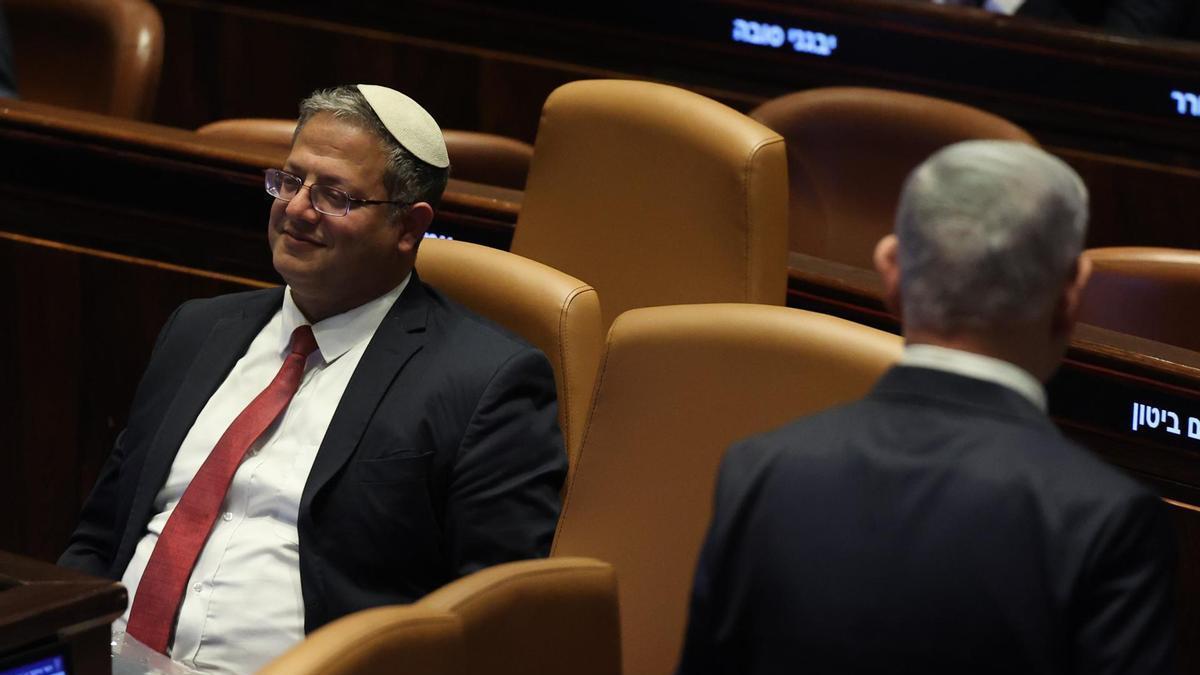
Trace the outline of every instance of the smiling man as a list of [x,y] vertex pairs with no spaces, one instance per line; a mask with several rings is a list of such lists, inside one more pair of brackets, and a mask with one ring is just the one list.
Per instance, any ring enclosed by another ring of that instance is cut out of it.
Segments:
[[274,263],[287,287],[191,301],[178,308],[162,330],[128,418],[60,564],[124,581],[132,596],[131,608],[115,627],[189,667],[212,672],[252,672],[318,627],[342,615],[372,606],[410,602],[455,578],[494,563],[546,555],[553,535],[566,463],[557,417],[552,369],[541,352],[423,285],[413,269],[417,251],[447,181],[449,163],[440,129],[426,111],[400,92],[368,84],[317,92],[302,103],[294,144],[283,168],[266,170],[266,191],[274,197],[267,229]]

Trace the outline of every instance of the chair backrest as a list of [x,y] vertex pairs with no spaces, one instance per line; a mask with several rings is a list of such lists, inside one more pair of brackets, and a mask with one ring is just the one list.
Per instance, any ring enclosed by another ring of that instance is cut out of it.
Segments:
[[452,612],[416,605],[375,608],[349,615],[322,627],[259,671],[259,675],[390,675],[400,672],[410,675],[466,675],[463,639],[460,620]]
[[566,494],[552,555],[595,557],[613,563],[619,577],[624,671],[627,675],[669,674],[676,664],[682,642],[694,565],[711,513],[711,500],[718,463],[731,442],[781,425],[798,416],[861,397],[900,354],[901,338],[836,318],[795,309],[744,304],[650,307],[623,313],[611,327],[577,467]]
[[158,12],[148,0],[4,0],[3,5],[10,26],[18,90],[23,99],[81,110],[135,119],[149,119],[153,111],[163,57],[163,26]]
[[[443,132],[452,168],[452,177],[474,182],[523,190],[533,151],[532,146],[514,138],[479,132],[447,129]],[[286,154],[290,149],[297,120],[268,118],[237,118],[216,121],[200,127],[196,131],[201,135],[244,143],[248,142],[271,146]]]
[[623,311],[636,307],[697,302],[749,302],[783,304],[786,298],[786,167],[782,137],[730,108],[698,94],[661,84],[618,80],[592,80],[571,82],[553,91],[543,107],[530,174],[511,250],[569,273],[595,286],[601,295],[605,326]]
[[1200,251],[1157,247],[1113,247],[1090,249],[1083,254],[1092,261],[1093,273],[1083,295],[1079,318],[1081,322],[1127,333],[1200,352],[1200,333],[1196,329],[1195,317],[1200,311]]
[[749,114],[786,138],[790,190],[789,194],[790,250],[870,269],[874,247],[881,237],[891,232],[900,191],[907,174],[936,150],[959,141],[985,138],[1035,142],[1027,132],[1002,118],[962,104],[914,94],[867,88],[840,87],[815,89],[787,95],[768,101]]
[[468,674],[475,675],[526,675],[530,674],[621,675],[621,659],[616,576],[610,564],[583,558],[562,558],[516,562],[488,568],[445,586],[419,601],[420,606],[451,612],[461,620]]
[[417,269],[423,279],[458,302],[523,337],[546,354],[554,368],[559,400],[559,418],[572,468],[578,454],[603,340],[600,322],[600,303],[595,289],[579,280],[542,264],[514,254],[470,243],[429,238],[422,242],[417,261]]

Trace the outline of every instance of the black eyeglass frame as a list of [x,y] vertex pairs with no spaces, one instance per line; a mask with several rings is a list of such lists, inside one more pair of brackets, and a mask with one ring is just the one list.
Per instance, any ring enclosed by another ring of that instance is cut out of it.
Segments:
[[[412,203],[401,200],[372,200],[353,197],[342,189],[317,183],[307,185],[302,178],[284,170],[275,168],[268,168],[264,170],[264,187],[267,194],[273,198],[282,202],[287,203],[299,195],[301,190],[305,188],[309,188],[309,199],[313,209],[320,213],[333,217],[343,217],[348,215],[353,205],[358,206],[386,204],[397,204],[408,207]],[[314,188],[341,196],[346,202],[346,209],[341,213],[331,213],[318,207],[316,202],[312,200],[312,192]],[[292,198],[283,198],[278,193],[278,189],[272,194],[271,187],[272,174],[280,176],[279,184],[283,184],[283,178],[291,178],[300,184]]]

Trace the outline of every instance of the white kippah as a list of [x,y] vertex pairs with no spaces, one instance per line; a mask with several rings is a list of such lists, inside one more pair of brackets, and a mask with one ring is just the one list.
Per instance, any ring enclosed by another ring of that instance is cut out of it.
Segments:
[[387,129],[398,143],[419,159],[437,168],[449,167],[449,160],[442,132],[433,117],[413,99],[395,90],[378,85],[358,84],[357,88]]

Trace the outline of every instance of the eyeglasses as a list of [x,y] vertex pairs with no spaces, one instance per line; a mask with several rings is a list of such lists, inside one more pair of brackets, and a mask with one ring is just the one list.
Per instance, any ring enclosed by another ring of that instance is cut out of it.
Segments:
[[279,169],[266,169],[264,173],[265,177],[265,189],[267,194],[282,202],[289,202],[297,196],[302,188],[307,187],[309,191],[309,198],[313,207],[317,212],[334,217],[342,217],[348,214],[351,208],[367,205],[384,204],[408,204],[402,201],[376,200],[359,199],[349,196],[344,190],[320,184],[305,185],[302,178]]

